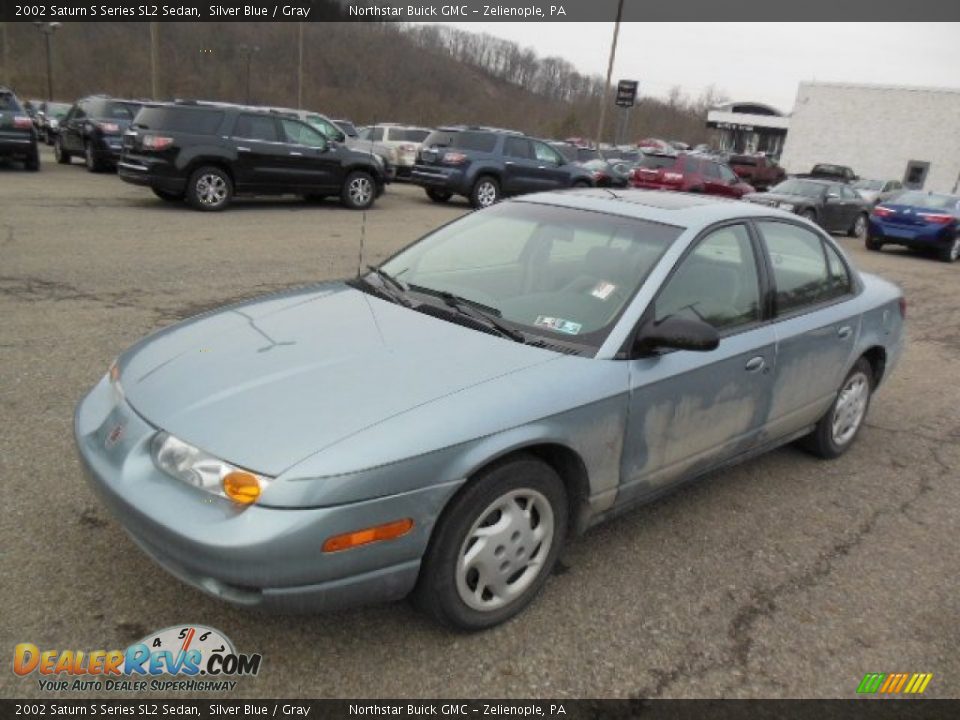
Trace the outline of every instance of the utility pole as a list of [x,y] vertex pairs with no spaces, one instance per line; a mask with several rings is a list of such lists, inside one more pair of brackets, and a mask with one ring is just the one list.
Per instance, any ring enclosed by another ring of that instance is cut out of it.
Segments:
[[54,33],[61,24],[58,22],[35,22],[33,23],[37,30],[45,37],[46,51],[47,89],[47,100],[52,102],[53,98],[52,56],[52,37]]
[[2,35],[3,51],[2,55],[3,65],[3,71],[2,78],[3,84],[12,87],[13,83],[12,77],[12,73],[9,62],[9,48],[8,27],[9,23],[3,21],[0,25],[2,28]]
[[159,51],[159,23],[155,22],[150,22],[150,60],[151,82],[151,97],[154,101],[159,99],[158,69],[159,59],[158,61]]
[[251,101],[251,68],[252,58],[255,53],[259,52],[260,48],[257,45],[249,46],[245,44],[241,44],[238,49],[241,54],[246,57],[246,85],[245,102],[248,106]]
[[624,0],[619,0],[617,13],[608,64],[605,83],[602,94],[599,121],[596,136],[596,144],[599,146],[602,139],[610,85],[615,57],[619,31],[622,15]]
[[303,61],[304,55],[303,38],[304,22],[298,22],[298,69],[297,92],[297,110],[303,110]]

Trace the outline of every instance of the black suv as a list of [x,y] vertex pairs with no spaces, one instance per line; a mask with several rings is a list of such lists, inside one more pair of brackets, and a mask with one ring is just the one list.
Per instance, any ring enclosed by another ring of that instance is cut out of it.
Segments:
[[91,172],[98,172],[105,169],[115,167],[121,154],[123,133],[127,130],[143,103],[141,101],[118,99],[100,95],[80,99],[74,104],[59,124],[54,142],[54,153],[58,163],[69,164],[74,156],[83,157],[87,168]]
[[466,196],[474,208],[488,207],[504,196],[573,187],[588,187],[594,184],[589,170],[569,162],[555,149],[545,142],[531,138],[519,132],[481,127],[453,126],[435,129],[424,140],[411,176],[412,182],[425,188],[428,196],[436,202],[446,202],[454,194]]
[[313,201],[336,194],[347,208],[363,210],[371,206],[384,187],[383,169],[369,154],[354,151],[328,139],[316,129],[298,119],[255,108],[213,103],[179,102],[148,105],[143,108],[124,137],[122,159],[118,166],[120,177],[130,183],[149,186],[158,197],[168,201],[186,200],[198,210],[220,210],[227,206],[235,194],[300,194]]
[[37,136],[33,121],[21,104],[16,95],[8,88],[0,86],[0,158],[8,158],[21,160],[27,170],[35,171],[39,169],[39,158]]

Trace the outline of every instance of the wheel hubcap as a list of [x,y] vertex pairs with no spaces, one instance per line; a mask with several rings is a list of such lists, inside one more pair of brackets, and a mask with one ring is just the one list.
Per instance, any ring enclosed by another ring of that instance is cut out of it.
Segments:
[[553,542],[554,524],[553,509],[545,496],[533,489],[518,489],[501,496],[483,511],[468,533],[459,553],[456,569],[456,583],[459,596],[470,608],[481,611],[491,611],[503,607],[521,595],[540,575]]
[[201,203],[207,205],[216,205],[222,202],[226,198],[227,192],[227,184],[223,177],[215,174],[205,174],[199,178],[196,185],[197,195]]
[[854,232],[857,237],[861,237],[865,233],[866,225],[864,218],[861,215],[857,220],[854,227]]
[[478,189],[477,195],[479,204],[484,207],[491,205],[496,201],[496,188],[491,182],[484,182]]
[[960,256],[960,237],[955,239],[950,252],[950,260],[956,261]]
[[350,183],[348,189],[348,193],[352,201],[356,205],[363,205],[367,203],[371,196],[372,192],[372,186],[370,180],[364,177],[359,177],[353,179]]
[[861,424],[864,416],[869,396],[869,381],[864,374],[859,372],[851,376],[840,392],[834,411],[832,422],[832,435],[834,442],[838,445],[843,445],[850,441]]

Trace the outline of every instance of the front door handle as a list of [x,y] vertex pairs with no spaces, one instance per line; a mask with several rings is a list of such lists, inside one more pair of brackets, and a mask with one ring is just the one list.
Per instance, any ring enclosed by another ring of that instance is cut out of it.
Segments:
[[848,337],[852,334],[852,328],[849,326],[843,326],[838,329],[837,333],[839,338],[844,339]]
[[250,152],[250,148],[241,146],[237,146],[237,150],[240,152]]
[[292,156],[302,156],[303,153],[301,152],[295,151],[291,151],[289,154]]
[[505,161],[504,165],[509,166],[515,165],[513,161]]
[[747,361],[745,365],[745,369],[749,372],[756,372],[762,370],[765,366],[765,359],[761,356],[756,356]]

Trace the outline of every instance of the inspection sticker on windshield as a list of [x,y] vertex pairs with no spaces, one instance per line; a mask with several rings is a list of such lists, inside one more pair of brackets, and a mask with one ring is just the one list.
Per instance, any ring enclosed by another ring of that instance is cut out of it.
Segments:
[[605,281],[601,281],[595,286],[591,292],[591,295],[602,300],[606,300],[616,289],[616,285]]
[[545,316],[538,316],[535,322],[537,326],[548,328],[555,331],[567,334],[574,335],[578,334],[582,328],[581,324],[560,318],[556,318]]

